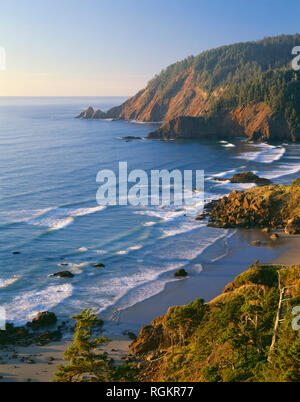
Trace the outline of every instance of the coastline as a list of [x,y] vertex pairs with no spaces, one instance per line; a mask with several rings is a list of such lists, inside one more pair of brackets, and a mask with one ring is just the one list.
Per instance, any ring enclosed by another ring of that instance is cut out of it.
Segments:
[[[239,274],[244,271],[257,259],[265,263],[271,263],[291,265],[299,263],[300,236],[288,236],[278,231],[279,237],[276,241],[271,241],[268,235],[257,229],[240,230],[232,229],[227,237],[219,240],[205,251],[193,264],[200,263],[203,269],[200,274],[190,274],[187,278],[167,283],[163,291],[149,298],[119,312],[118,321],[105,322],[104,334],[112,341],[100,349],[107,352],[117,362],[122,361],[122,357],[129,353],[129,346],[132,341],[126,336],[120,334],[120,329],[124,327],[137,333],[143,325],[149,324],[153,319],[166,313],[169,307],[176,305],[184,305],[199,297],[208,302],[220,294],[225,286]],[[44,346],[32,345],[27,347],[9,346],[0,351],[1,362],[0,367],[1,381],[13,382],[30,381],[36,382],[51,381],[58,365],[64,363],[63,353],[70,344],[70,339],[62,339],[62,341],[49,344]],[[260,240],[267,243],[265,247],[256,247],[249,245],[252,240]],[[28,358],[34,360],[33,364],[27,363]],[[19,361],[23,356],[25,361]]]
[[[119,325],[126,323],[132,331],[137,331],[138,327],[149,324],[153,319],[166,313],[169,307],[176,305],[182,305],[187,304],[197,298],[203,298],[205,302],[208,302],[220,294],[226,285],[230,282],[238,275],[247,269],[257,259],[264,263],[295,264],[298,256],[298,263],[300,258],[299,254],[300,240],[300,236],[288,236],[283,233],[279,233],[279,238],[275,241],[271,241],[268,234],[263,233],[260,229],[231,229],[230,232],[235,232],[232,236],[226,239],[220,239],[213,245],[205,250],[192,264],[198,263],[202,265],[202,272],[196,275],[190,274],[187,278],[167,283],[163,291],[126,309],[122,310],[119,314]],[[267,243],[265,247],[256,247],[249,245],[252,240],[260,240]],[[293,258],[289,258],[292,254]]]

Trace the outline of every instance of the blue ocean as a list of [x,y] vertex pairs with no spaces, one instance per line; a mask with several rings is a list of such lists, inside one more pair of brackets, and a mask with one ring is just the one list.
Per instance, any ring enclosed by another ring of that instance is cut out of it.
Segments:
[[[232,231],[208,228],[205,222],[195,220],[195,214],[188,214],[186,208],[175,206],[99,206],[95,200],[99,186],[95,179],[99,170],[106,169],[117,171],[119,161],[127,161],[129,170],[142,169],[149,173],[153,169],[205,170],[205,201],[215,199],[235,189],[251,188],[252,184],[238,185],[225,181],[214,181],[213,177],[227,178],[238,172],[250,170],[277,183],[290,183],[300,170],[300,144],[253,144],[241,139],[230,141],[173,141],[135,140],[126,142],[120,137],[129,136],[144,137],[158,126],[154,124],[142,124],[137,122],[75,119],[76,115],[90,105],[105,110],[122,102],[127,98],[109,97],[9,98],[1,97],[0,105],[0,305],[6,308],[8,320],[21,324],[31,319],[40,311],[51,310],[63,318],[92,306],[104,317],[111,317],[117,312],[162,291],[167,283],[174,280],[174,271],[183,267],[192,275],[201,276],[201,255],[209,247],[213,247],[217,240],[231,235]],[[72,279],[64,279],[50,276],[60,270],[68,270],[75,275]],[[93,266],[101,261],[105,268]]]

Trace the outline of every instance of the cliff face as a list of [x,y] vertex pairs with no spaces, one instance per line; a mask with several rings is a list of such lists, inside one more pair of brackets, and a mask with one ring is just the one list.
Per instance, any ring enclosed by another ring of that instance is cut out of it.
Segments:
[[[191,56],[168,67],[150,81],[146,87],[121,105],[104,112],[90,107],[76,117],[91,119],[111,118],[115,119],[136,120],[148,122],[170,122],[149,138],[173,138],[179,136],[183,138],[230,136],[244,135],[252,139],[287,139],[295,141],[300,139],[300,74],[291,70],[291,49],[300,43],[300,35],[282,35],[277,37],[267,38],[257,42],[238,43],[204,52],[195,57]],[[181,117],[201,117],[205,120],[193,121]]]
[[203,138],[207,139],[214,138],[247,137],[252,140],[259,140],[263,141],[272,140],[281,140],[296,141],[300,139],[300,131],[291,129],[286,121],[278,116],[274,115],[268,106],[263,103],[253,103],[247,106],[243,106],[224,112],[220,112],[217,116],[211,117],[194,117],[180,116],[164,124],[157,130],[148,134],[147,138],[154,139],[198,139]]
[[137,120],[147,122],[156,122],[167,121],[182,115],[199,116],[204,111],[207,104],[208,93],[196,85],[194,72],[190,67],[188,70],[177,75],[169,82],[169,92],[167,96],[156,88],[152,88],[148,86],[137,94],[129,99],[121,105],[111,109],[106,113],[99,110],[98,114],[89,108],[78,116],[80,118],[111,118],[125,120]]
[[169,84],[169,93],[166,97],[161,91],[152,88],[148,86],[143,90],[119,107],[111,109],[107,114],[111,117],[118,117],[119,119],[134,120],[138,120],[150,122],[155,122],[166,121],[182,115],[200,116],[204,109],[207,101],[208,94],[195,85],[196,84],[193,70],[191,68],[184,72],[180,73],[171,80]]

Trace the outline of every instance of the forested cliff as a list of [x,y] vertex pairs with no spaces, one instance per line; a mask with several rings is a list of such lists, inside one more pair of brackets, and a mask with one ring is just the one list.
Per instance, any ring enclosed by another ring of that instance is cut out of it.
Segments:
[[[245,135],[253,139],[289,139],[295,141],[300,139],[300,73],[292,70],[292,48],[300,44],[300,34],[271,37],[255,42],[238,43],[203,52],[197,56],[192,56],[171,65],[153,78],[144,89],[121,105],[113,108],[105,113],[91,107],[77,116],[83,118],[108,118],[167,123],[163,130],[155,133],[151,138],[188,137],[206,137],[219,130],[222,136]],[[199,117],[194,125],[193,134],[186,135],[184,128],[190,133],[190,128],[180,121],[182,116]],[[170,126],[168,121],[175,121]],[[219,128],[214,131],[214,124]]]

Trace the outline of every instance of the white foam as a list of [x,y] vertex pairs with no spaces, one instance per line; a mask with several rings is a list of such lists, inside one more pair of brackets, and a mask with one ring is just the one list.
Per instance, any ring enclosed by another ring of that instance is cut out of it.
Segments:
[[296,163],[298,164],[280,164],[277,168],[276,170],[273,170],[269,172],[262,172],[259,174],[263,177],[270,179],[278,178],[284,176],[297,173],[300,171],[300,163]]
[[39,291],[35,290],[24,292],[20,295],[14,297],[12,301],[3,305],[7,313],[7,319],[17,322],[24,322],[32,319],[41,311],[48,311],[60,303],[65,299],[72,295],[72,289],[73,289],[71,284],[64,284],[62,285],[52,285],[44,289]]
[[233,148],[237,146],[231,143],[228,143],[226,144],[221,145],[226,148]]
[[86,252],[88,250],[87,247],[81,246],[83,247],[78,248],[77,251],[82,252]]
[[101,255],[105,254],[108,252],[105,250],[95,250],[95,253]]
[[135,251],[140,249],[144,246],[141,244],[137,245],[131,246],[124,250],[120,250],[115,253],[118,255],[125,255],[132,251]]
[[176,236],[180,234],[186,233],[207,225],[203,224],[199,224],[199,221],[195,221],[195,219],[189,220],[191,219],[186,218],[180,224],[175,227],[168,229],[163,229],[163,233],[160,239],[163,239],[169,237]]
[[240,170],[245,168],[245,166],[238,167],[240,168],[225,171],[215,174],[212,176],[207,177],[206,180],[212,180],[217,177],[219,178],[223,178],[223,177],[231,175],[232,177],[232,174],[236,173]]
[[79,263],[65,262],[58,264],[60,266],[65,266],[67,264],[69,270],[73,273],[78,274],[82,273],[82,270],[79,268],[84,268],[86,266],[90,264],[89,260],[84,262]]
[[[232,183],[228,180],[229,181],[224,181],[220,182],[215,186],[219,187],[223,187],[228,190],[232,191],[233,190],[244,190],[252,188],[257,186],[257,184],[253,183]],[[222,195],[223,196],[226,194]]]
[[212,262],[216,262],[223,258],[227,256],[227,252],[223,253],[223,254],[211,259],[210,261]]
[[144,222],[143,226],[152,226],[156,224],[156,222],[152,221],[150,221],[145,223]]
[[14,283],[19,279],[19,276],[15,275],[10,278],[4,279],[2,279],[0,277],[0,289],[3,288],[5,288]]
[[96,206],[98,207],[82,208],[52,208],[44,210],[42,213],[32,218],[27,220],[27,223],[36,226],[48,227],[51,230],[58,230],[66,227],[74,222],[74,217],[78,217],[83,216],[97,212],[103,210],[106,206]]
[[244,152],[237,156],[235,156],[235,158],[240,159],[244,159],[261,163],[272,163],[272,162],[280,160],[286,151],[286,149],[282,146],[274,146],[267,144],[258,144],[255,146],[259,149],[263,149],[262,150],[250,152]]
[[189,270],[190,273],[193,273],[198,274],[202,272],[203,271],[203,267],[202,264],[193,264],[191,268]]

